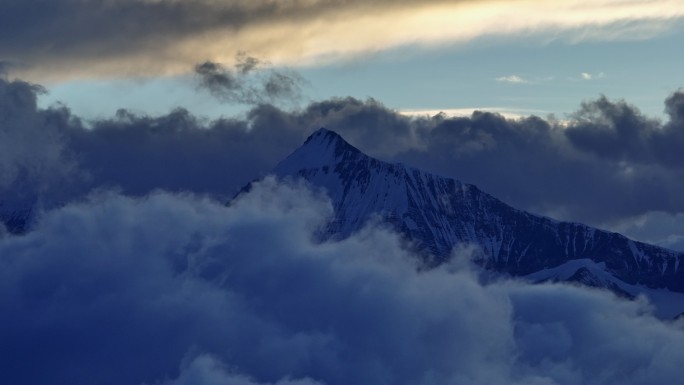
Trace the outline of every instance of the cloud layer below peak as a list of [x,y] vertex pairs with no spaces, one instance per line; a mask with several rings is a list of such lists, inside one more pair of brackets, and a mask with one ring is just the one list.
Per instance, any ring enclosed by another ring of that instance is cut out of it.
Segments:
[[457,251],[453,265],[420,272],[413,257],[401,247],[396,234],[372,226],[346,240],[321,244],[311,241],[314,230],[328,219],[331,204],[320,194],[300,185],[287,185],[268,178],[229,206],[189,195],[155,193],[140,199],[108,193],[47,213],[33,231],[25,236],[0,238],[0,308],[7,316],[0,331],[0,350],[4,358],[0,381],[19,385],[40,383],[189,384],[274,384],[283,385],[497,383],[520,384],[626,384],[671,383],[679,379],[684,351],[684,333],[680,326],[653,319],[647,302],[620,300],[609,293],[561,285],[527,285],[515,282],[482,283],[468,268],[467,250]]
[[[181,109],[154,118],[121,110],[115,116],[85,124],[64,106],[42,109],[35,104],[42,87],[25,82],[0,80],[0,210],[3,220],[26,208],[35,210],[29,231],[17,236],[0,227],[0,314],[5,315],[0,333],[1,383],[26,384],[109,383],[131,385],[284,385],[493,383],[546,385],[675,383],[680,379],[684,337],[681,322],[663,322],[652,317],[652,307],[645,300],[627,301],[605,292],[571,286],[546,284],[532,286],[513,281],[484,282],[468,267],[469,249],[457,250],[452,264],[425,271],[390,230],[372,225],[345,240],[318,243],[313,236],[333,212],[324,192],[267,178],[228,205],[223,204],[244,184],[263,175],[321,125],[338,132],[366,153],[470,181],[523,208],[540,207],[603,221],[654,212],[684,213],[683,187],[684,93],[676,92],[665,101],[668,122],[650,119],[625,102],[601,98],[584,104],[567,125],[533,116],[514,120],[483,111],[460,117],[434,116],[406,117],[374,100],[332,99],[309,104],[303,110],[285,111],[269,104],[256,104],[245,117],[206,122]],[[223,91],[238,91],[229,81],[237,72],[208,66]]]

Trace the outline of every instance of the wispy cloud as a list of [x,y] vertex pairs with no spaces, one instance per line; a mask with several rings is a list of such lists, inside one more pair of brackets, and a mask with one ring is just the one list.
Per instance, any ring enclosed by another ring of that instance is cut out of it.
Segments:
[[0,37],[0,49],[5,59],[17,60],[27,65],[22,71],[46,77],[160,74],[188,72],[199,59],[231,64],[234,53],[246,49],[259,57],[268,57],[275,64],[301,65],[314,64],[408,44],[435,45],[465,42],[487,35],[538,34],[571,40],[644,39],[668,30],[674,21],[684,18],[684,0],[661,0],[656,4],[646,0],[609,0],[598,2],[575,0],[556,2],[533,0],[506,2],[490,0],[447,2],[439,0],[422,1],[414,0],[368,2],[359,0],[339,1],[240,1],[222,2],[205,0],[175,1],[124,0],[103,2],[72,0],[5,0],[0,5]]
[[540,115],[546,115],[550,112],[542,110],[518,109],[511,107],[485,107],[455,108],[433,109],[403,109],[399,110],[400,114],[413,117],[438,116],[439,115],[446,117],[467,117],[471,116],[476,112],[490,112],[495,113],[510,119],[518,119],[530,116],[531,114]]
[[600,72],[595,74],[587,72],[582,72],[580,75],[583,80],[593,80],[600,79],[605,77],[605,73],[604,72]]
[[495,80],[499,82],[509,83],[518,84],[524,83],[528,83],[528,81],[520,76],[516,75],[507,75],[509,76],[504,76],[496,78]]
[[195,72],[199,79],[199,85],[216,97],[227,102],[249,104],[284,102],[288,104],[295,103],[301,96],[301,86],[304,82],[303,78],[293,71],[278,71],[271,69],[260,60],[241,52],[236,58],[236,63],[233,68],[228,68],[219,63],[206,61],[195,66]]

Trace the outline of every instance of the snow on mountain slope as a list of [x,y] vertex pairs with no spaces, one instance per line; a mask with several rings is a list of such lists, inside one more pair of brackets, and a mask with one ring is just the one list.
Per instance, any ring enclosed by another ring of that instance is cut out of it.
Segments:
[[546,282],[567,282],[574,283],[584,286],[607,289],[622,297],[633,299],[640,295],[645,295],[654,306],[654,314],[661,319],[673,319],[684,312],[684,293],[672,291],[665,289],[655,289],[639,285],[625,283],[607,271],[603,263],[596,263],[589,259],[577,259],[568,261],[558,266],[541,270],[523,277],[524,280],[535,283]]
[[[680,266],[684,254],[628,239],[620,234],[599,230],[582,224],[557,221],[515,209],[473,186],[453,179],[440,177],[399,164],[387,163],[367,156],[331,131],[320,129],[309,137],[302,146],[276,166],[273,173],[279,177],[301,177],[313,185],[327,190],[335,209],[335,217],[328,230],[328,235],[345,237],[361,229],[370,218],[378,217],[392,225],[421,251],[434,256],[436,263],[449,259],[453,248],[460,244],[475,244],[481,248],[480,264],[489,269],[517,276],[525,276],[577,260],[589,260],[601,271],[625,284],[653,288],[666,288],[673,291],[684,292],[684,265]],[[565,279],[596,286],[606,285],[615,291],[612,281],[584,266],[585,270],[577,269]]]

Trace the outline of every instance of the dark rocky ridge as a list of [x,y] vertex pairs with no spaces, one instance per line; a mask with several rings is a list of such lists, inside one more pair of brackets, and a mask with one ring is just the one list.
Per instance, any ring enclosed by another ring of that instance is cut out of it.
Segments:
[[[433,256],[437,262],[450,259],[453,247],[463,243],[479,245],[482,253],[479,263],[488,269],[516,276],[523,276],[577,259],[589,259],[605,266],[606,271],[623,282],[684,292],[684,266],[680,266],[684,254],[652,245],[631,240],[619,234],[601,230],[577,223],[562,222],[515,209],[474,186],[454,179],[437,176],[399,164],[387,163],[367,156],[331,131],[321,129],[309,137],[303,145],[280,163],[273,171],[278,177],[301,177],[313,185],[325,189],[332,200],[336,215],[328,230],[330,236],[346,237],[362,228],[371,217],[378,216],[390,224],[415,245],[417,249]],[[581,272],[573,280],[582,282]]]

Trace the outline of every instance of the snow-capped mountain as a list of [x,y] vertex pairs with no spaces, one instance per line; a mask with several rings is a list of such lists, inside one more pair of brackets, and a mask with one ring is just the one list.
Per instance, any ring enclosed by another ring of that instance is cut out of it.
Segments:
[[630,296],[636,293],[628,287],[664,288],[684,293],[684,254],[655,246],[631,240],[619,234],[601,230],[577,223],[562,222],[528,213],[511,207],[474,186],[452,179],[438,176],[399,164],[386,163],[365,155],[332,131],[320,129],[309,137],[304,144],[276,166],[272,173],[279,177],[301,177],[313,185],[326,190],[334,205],[335,217],[327,230],[329,236],[345,237],[362,228],[370,218],[378,217],[392,225],[422,252],[433,256],[436,263],[449,259],[453,248],[461,244],[475,244],[482,250],[479,263],[488,269],[516,276],[525,276],[535,280],[552,280],[573,281],[584,285],[606,287],[621,295]]

